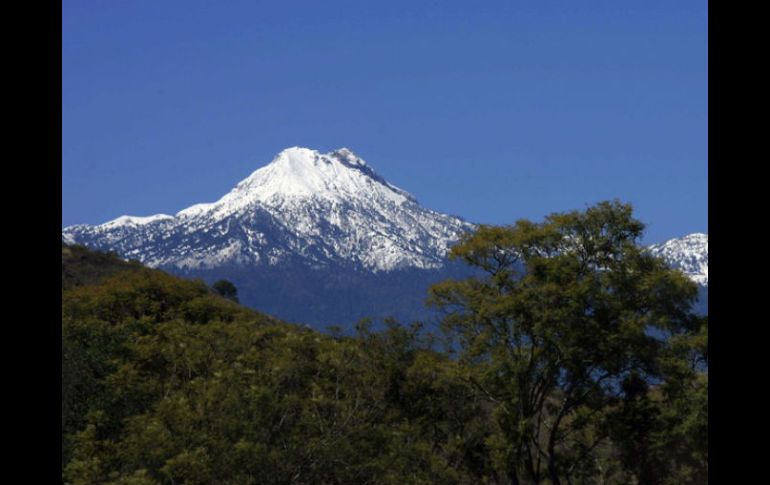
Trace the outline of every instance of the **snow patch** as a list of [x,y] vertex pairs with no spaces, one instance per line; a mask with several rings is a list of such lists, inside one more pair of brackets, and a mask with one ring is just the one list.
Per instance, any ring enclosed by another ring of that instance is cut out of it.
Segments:
[[162,214],[157,214],[150,216],[143,217],[137,216],[129,216],[127,215],[121,216],[113,220],[100,225],[99,227],[106,229],[112,229],[127,226],[132,226],[132,227],[144,225],[163,220],[173,219],[173,216]]
[[680,270],[693,281],[702,286],[708,286],[708,235],[701,233],[694,233],[683,237],[673,239],[661,244],[651,245],[649,248],[651,253],[656,256],[661,257],[671,266]]

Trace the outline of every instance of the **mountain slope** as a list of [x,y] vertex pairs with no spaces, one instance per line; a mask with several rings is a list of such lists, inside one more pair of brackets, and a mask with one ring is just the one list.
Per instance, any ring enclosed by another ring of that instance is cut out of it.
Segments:
[[350,324],[365,316],[381,317],[390,315],[407,320],[426,316],[423,300],[430,285],[448,277],[468,274],[463,267],[446,265],[445,256],[450,246],[474,226],[458,218],[431,211],[421,206],[414,197],[384,180],[366,162],[345,148],[325,154],[298,146],[282,151],[267,165],[255,171],[216,202],[194,205],[172,216],[163,214],[146,217],[123,216],[104,224],[70,226],[63,230],[62,241],[115,252],[125,257],[184,276],[202,278],[210,283],[224,277],[237,285],[241,302],[284,319],[318,326]]
[[672,239],[664,243],[650,246],[650,251],[656,256],[661,257],[667,261],[671,267],[678,269],[682,271],[695,282],[702,286],[708,286],[708,235],[701,233],[694,233],[680,238]]
[[[448,264],[445,257],[450,246],[475,226],[459,218],[435,212],[421,206],[413,196],[383,179],[363,160],[345,147],[325,154],[305,148],[293,147],[280,152],[271,163],[255,171],[216,202],[193,205],[173,215],[160,214],[147,217],[124,216],[100,225],[78,225],[64,228],[61,241],[70,244],[81,244],[97,250],[114,251],[122,257],[187,277],[202,278],[209,283],[226,278],[236,285],[243,303],[286,320],[320,326],[335,324],[348,325],[363,317],[394,316],[403,320],[424,319],[430,315],[423,305],[428,286],[450,277],[463,278],[471,271],[460,264]],[[701,284],[707,302],[708,268],[707,234],[695,234],[650,247],[653,252]]]
[[135,270],[142,267],[136,262],[128,262],[121,259],[115,254],[102,253],[90,251],[85,246],[72,246],[62,243],[62,289],[70,289],[75,287],[97,283],[106,278],[122,271]]
[[293,147],[283,151],[268,165],[254,172],[216,202],[195,205],[181,211],[174,216],[158,215],[147,217],[123,216],[99,226],[78,225],[65,228],[62,235],[65,242],[84,244],[97,249],[109,249],[153,267],[183,270],[204,270],[230,264],[253,266],[303,262],[306,266],[318,268],[333,265],[346,265],[374,272],[411,268],[428,269],[441,267],[448,247],[464,232],[474,227],[460,219],[425,209],[409,194],[383,180],[362,160],[345,148],[325,154],[304,148]]

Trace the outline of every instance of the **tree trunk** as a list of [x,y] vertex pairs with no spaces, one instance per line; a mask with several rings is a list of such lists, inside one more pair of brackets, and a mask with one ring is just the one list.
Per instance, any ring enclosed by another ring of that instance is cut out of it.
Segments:
[[555,445],[559,426],[567,411],[569,397],[566,397],[556,418],[549,436],[547,448],[548,462],[547,466],[548,472],[552,485],[561,485],[561,482],[559,478],[556,463]]
[[550,435],[547,450],[548,458],[547,469],[552,485],[561,485],[561,482],[559,478],[556,464],[555,443],[556,433],[562,417],[561,413],[555,423]]
[[518,475],[515,469],[513,469],[508,472],[508,477],[511,483],[511,485],[520,485],[520,481],[519,480]]
[[529,444],[527,442],[526,447],[526,466],[533,484],[536,485],[540,483],[540,479],[539,466],[535,467],[532,455],[532,451]]
[[555,458],[553,454],[549,454],[548,465],[548,470],[550,478],[552,485],[561,485],[561,481],[560,481],[556,467]]

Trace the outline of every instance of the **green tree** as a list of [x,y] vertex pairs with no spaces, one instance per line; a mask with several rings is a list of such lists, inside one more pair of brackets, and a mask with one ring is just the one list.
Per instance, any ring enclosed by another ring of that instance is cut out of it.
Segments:
[[660,376],[657,359],[664,346],[663,336],[683,334],[694,325],[690,310],[698,289],[682,273],[669,269],[662,260],[652,257],[639,244],[644,225],[632,217],[632,207],[616,202],[604,202],[582,211],[552,214],[541,223],[521,220],[511,227],[482,226],[455,246],[450,255],[482,270],[485,275],[461,281],[449,281],[433,286],[430,301],[445,311],[444,328],[459,340],[461,351],[460,362],[467,367],[467,379],[493,406],[497,433],[488,439],[496,469],[512,483],[540,483],[547,478],[554,485],[599,473],[590,466],[596,462],[595,452],[608,440],[604,417],[609,408],[623,405],[625,393],[639,390],[634,381]]
[[662,379],[654,387],[639,378],[627,381],[623,404],[614,408],[608,415],[608,428],[616,449],[619,462],[642,483],[654,485],[697,484],[708,482],[708,321],[707,317],[696,318],[690,331],[668,338],[658,357],[658,366]]
[[238,303],[237,290],[235,285],[231,282],[227,280],[223,279],[219,280],[212,285],[212,289],[218,294],[223,297],[231,300]]

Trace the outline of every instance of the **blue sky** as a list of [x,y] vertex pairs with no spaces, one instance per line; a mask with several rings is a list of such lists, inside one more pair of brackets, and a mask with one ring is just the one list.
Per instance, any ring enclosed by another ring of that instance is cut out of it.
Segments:
[[214,201],[284,148],[297,145],[327,151],[346,145],[388,180],[412,193],[427,207],[478,222],[504,224],[523,218],[539,220],[548,213],[585,207],[600,200],[616,198],[635,204],[637,216],[648,224],[647,243],[707,230],[707,126],[708,122],[707,3],[703,1],[530,1],[526,2],[328,1],[162,1],[104,2],[69,0],[62,3],[62,224],[101,223],[121,215],[172,214],[194,203]]

